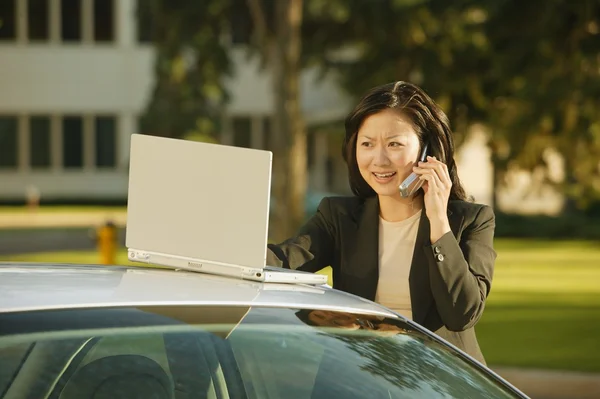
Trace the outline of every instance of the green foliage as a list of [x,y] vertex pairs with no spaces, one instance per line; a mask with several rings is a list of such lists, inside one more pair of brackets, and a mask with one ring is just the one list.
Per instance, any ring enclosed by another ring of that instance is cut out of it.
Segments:
[[[141,132],[148,134],[172,137],[181,137],[190,131],[202,126],[204,130],[201,134],[214,134],[217,129],[217,123],[221,111],[228,98],[224,82],[227,77],[231,75],[231,63],[227,49],[223,46],[222,39],[229,26],[229,16],[233,14],[231,1],[217,0],[189,1],[181,0],[146,0],[138,3],[138,17],[142,23],[151,26],[153,43],[156,49],[155,72],[156,83],[149,103],[141,122]],[[213,122],[207,124],[206,120]]]
[[[438,101],[450,117],[456,134],[457,144],[461,143],[469,125],[476,122],[486,125],[491,134],[489,143],[496,172],[496,185],[502,184],[504,173],[512,164],[528,170],[547,167],[545,149],[554,148],[565,159],[566,181],[558,183],[575,208],[586,209],[600,199],[600,124],[597,114],[600,100],[600,2],[592,0],[533,0],[525,2],[512,0],[305,0],[302,30],[302,66],[319,66],[323,73],[333,71],[341,86],[353,97],[361,96],[368,88],[390,81],[407,80],[419,84]],[[217,115],[228,98],[223,81],[233,72],[227,50],[220,38],[236,15],[249,15],[247,0],[219,0],[185,1],[148,0],[140,3],[140,15],[143,20],[150,14],[155,21],[154,37],[158,52],[156,67],[157,82],[141,131],[156,134],[178,136],[196,128],[199,117],[215,121],[209,130],[218,131]],[[263,0],[262,4],[267,13],[266,26],[272,34],[276,25],[273,0]],[[259,55],[261,49],[255,44],[248,47],[249,55]]]
[[[369,88],[389,81],[408,80],[419,84],[439,102],[452,120],[458,143],[462,140],[469,124],[479,122],[487,125],[492,134],[490,142],[499,185],[506,170],[512,163],[527,170],[547,166],[544,153],[547,148],[555,148],[564,157],[567,177],[561,188],[581,210],[600,198],[600,126],[597,115],[600,104],[600,3],[590,0],[576,1],[464,0],[460,1],[424,0],[347,0],[313,0],[308,8],[305,35],[306,60],[340,72],[340,84],[354,97],[360,96]],[[338,50],[352,45],[354,57],[340,58]]]
[[592,1],[519,2],[515,0],[505,0],[489,3],[489,19],[485,26],[485,33],[492,45],[490,53],[490,69],[486,84],[491,100],[488,112],[490,123],[494,128],[494,141],[506,141],[510,146],[509,160],[528,170],[545,165],[544,150],[551,146],[564,157],[567,177],[561,187],[579,209],[585,209],[600,198],[600,144],[597,111],[600,107],[600,59],[600,3]]
[[557,216],[537,215],[533,216],[501,213],[496,211],[496,237],[526,238],[565,239],[577,239],[600,240],[600,216],[590,217],[582,213],[568,214]]

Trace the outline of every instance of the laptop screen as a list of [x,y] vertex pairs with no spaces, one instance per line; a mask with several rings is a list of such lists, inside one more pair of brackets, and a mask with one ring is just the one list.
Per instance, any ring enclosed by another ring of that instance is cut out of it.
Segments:
[[131,141],[126,246],[133,249],[192,258],[200,261],[213,262],[255,267],[265,267],[271,183],[272,154],[268,151],[144,135],[132,134]]

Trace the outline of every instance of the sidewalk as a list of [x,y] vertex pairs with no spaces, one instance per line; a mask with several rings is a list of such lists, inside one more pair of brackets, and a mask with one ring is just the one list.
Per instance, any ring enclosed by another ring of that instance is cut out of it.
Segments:
[[528,370],[490,366],[493,370],[513,385],[533,399],[596,399],[600,398],[600,374],[574,372],[539,370]]
[[0,229],[48,228],[75,227],[91,227],[98,226],[109,220],[120,227],[124,227],[126,223],[127,214],[125,210],[116,210],[112,211],[106,210],[92,211],[79,211],[75,212],[61,211],[48,211],[30,212],[24,211],[12,212],[4,211],[0,212]]

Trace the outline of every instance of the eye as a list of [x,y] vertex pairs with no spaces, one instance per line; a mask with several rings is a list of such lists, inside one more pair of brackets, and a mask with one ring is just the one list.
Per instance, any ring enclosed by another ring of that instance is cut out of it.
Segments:
[[394,147],[399,147],[403,146],[403,144],[398,142],[393,142],[389,143],[389,146]]
[[361,146],[368,147],[372,146],[373,145],[369,142],[363,142],[362,141]]

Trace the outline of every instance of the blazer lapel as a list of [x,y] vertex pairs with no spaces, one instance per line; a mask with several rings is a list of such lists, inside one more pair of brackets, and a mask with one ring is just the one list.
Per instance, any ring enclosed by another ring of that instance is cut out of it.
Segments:
[[420,324],[422,323],[433,299],[429,286],[429,276],[428,263],[424,247],[429,243],[430,237],[430,226],[429,221],[426,215],[425,209],[423,209],[419,224],[413,255],[409,275],[409,283],[412,312],[412,317],[414,321]]
[[371,197],[366,199],[363,203],[352,212],[352,219],[351,226],[347,226],[344,230],[347,235],[345,242],[347,243],[348,257],[345,263],[344,278],[344,289],[354,294],[370,300],[375,300],[379,274],[379,259],[378,255],[379,241],[379,202],[377,197]]

